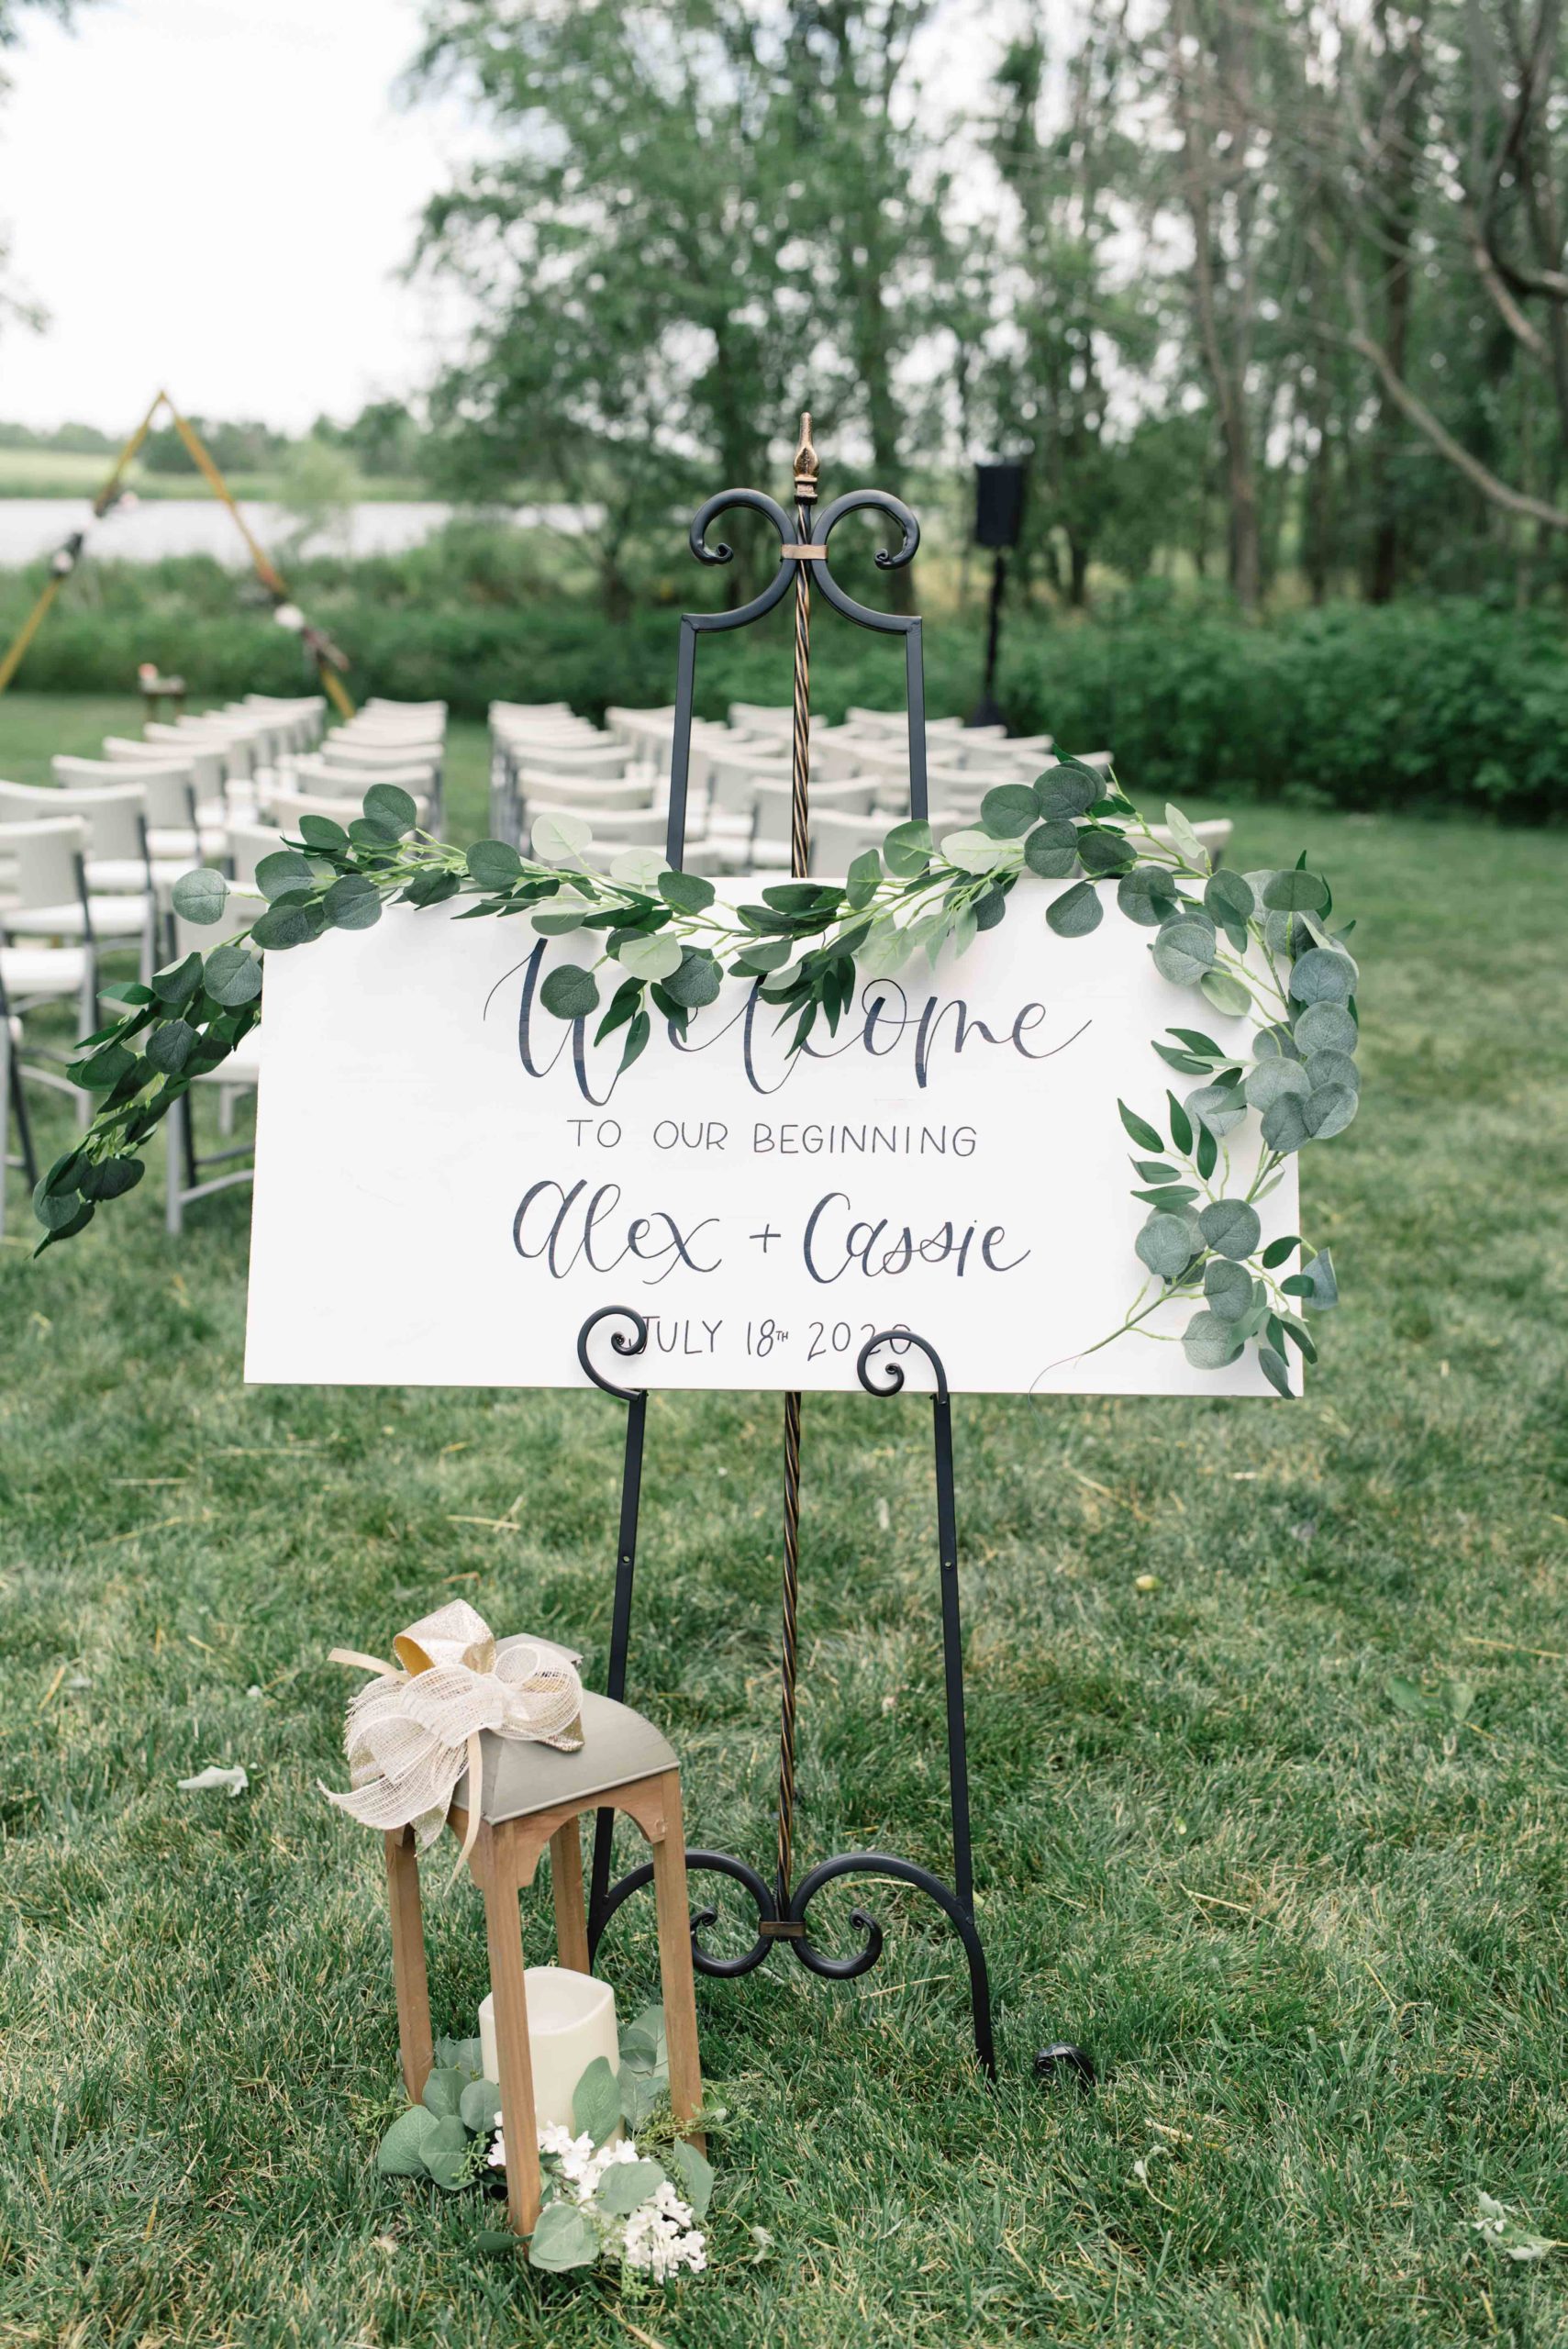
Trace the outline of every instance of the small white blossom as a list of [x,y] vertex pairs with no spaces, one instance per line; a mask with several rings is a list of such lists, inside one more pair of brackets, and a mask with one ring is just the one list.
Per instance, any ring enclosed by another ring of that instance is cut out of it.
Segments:
[[[562,2124],[547,2124],[539,2130],[539,2153],[553,2159],[562,2197],[574,2201],[596,2229],[603,2254],[663,2283],[684,2269],[696,2275],[706,2266],[706,2236],[695,2227],[694,2211],[668,2179],[626,2218],[602,2213],[596,2202],[597,2189],[608,2169],[641,2159],[634,2141],[626,2135],[595,2150],[589,2134],[574,2135]],[[506,2168],[505,2134],[497,2125],[488,2156],[490,2166]]]

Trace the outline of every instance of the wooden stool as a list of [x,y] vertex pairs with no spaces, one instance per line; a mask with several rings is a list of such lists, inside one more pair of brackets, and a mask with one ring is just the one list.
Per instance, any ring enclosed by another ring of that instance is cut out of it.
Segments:
[[[583,1747],[575,1753],[482,1732],[481,1823],[469,1865],[484,1896],[506,2146],[508,2221],[520,2235],[531,2232],[539,2211],[539,2176],[518,1893],[532,1881],[543,1849],[550,1846],[558,1955],[561,1965],[585,1974],[590,1968],[578,1819],[584,1809],[612,1808],[629,1814],[651,1845],[671,2099],[677,2122],[690,2121],[702,2106],[678,1757],[662,1734],[635,1710],[586,1692],[582,1706]],[[417,1854],[412,1827],[384,1836],[402,2073],[410,2099],[419,2100],[434,2062]],[[448,1822],[460,1839],[466,1833],[471,1791],[466,1775],[455,1790]],[[701,2134],[687,2131],[688,2141],[702,2148]]]

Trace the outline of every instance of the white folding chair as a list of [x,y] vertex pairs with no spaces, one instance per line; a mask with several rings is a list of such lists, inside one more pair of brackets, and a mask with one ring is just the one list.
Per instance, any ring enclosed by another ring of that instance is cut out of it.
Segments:
[[[0,783],[0,852],[21,868],[20,835],[59,818],[79,818],[85,827],[87,870],[83,891],[54,885],[67,872],[58,865],[52,882],[38,884],[39,859],[32,859],[28,869],[35,875],[30,892],[18,876],[17,901],[0,901],[0,917],[15,935],[59,939],[65,942],[139,946],[143,979],[154,964],[156,928],[155,874],[147,853],[143,796],[135,784],[106,791],[81,791]],[[186,866],[182,864],[167,875],[171,883]]]

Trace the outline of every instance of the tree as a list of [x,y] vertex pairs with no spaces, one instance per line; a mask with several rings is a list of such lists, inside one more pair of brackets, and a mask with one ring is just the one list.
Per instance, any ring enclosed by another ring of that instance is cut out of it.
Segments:
[[[461,281],[482,299],[482,315],[465,356],[438,386],[434,409],[446,440],[449,477],[505,487],[530,475],[546,477],[578,503],[598,559],[606,610],[625,609],[632,544],[717,464],[727,482],[754,481],[784,429],[800,362],[792,333],[806,297],[790,303],[788,141],[765,19],[739,7],[693,0],[677,11],[606,0],[437,0],[413,86],[455,81],[472,94],[502,143],[427,208],[418,262]],[[731,592],[747,593],[749,534],[737,531]]]

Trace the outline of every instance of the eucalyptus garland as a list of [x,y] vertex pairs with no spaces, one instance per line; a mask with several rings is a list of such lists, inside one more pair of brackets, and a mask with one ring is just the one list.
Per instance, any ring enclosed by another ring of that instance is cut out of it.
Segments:
[[[999,785],[983,799],[978,823],[934,841],[927,822],[903,822],[853,862],[844,883],[796,880],[762,887],[757,902],[727,907],[706,877],[673,869],[653,850],[627,850],[602,874],[586,863],[590,828],[570,818],[541,818],[525,853],[494,840],[460,850],[417,830],[416,802],[396,785],[374,785],[347,827],[319,814],[301,818],[298,836],[257,866],[258,916],[225,943],[106,993],[124,1011],[79,1046],[72,1074],[99,1100],[88,1130],[49,1171],[34,1197],[46,1246],[71,1236],[142,1177],[141,1147],[195,1078],[218,1069],[261,1017],[262,953],[295,950],[333,929],[368,929],[389,902],[427,907],[466,897],[457,919],[522,918],[539,936],[595,936],[596,956],[553,967],[539,990],[545,1010],[603,1041],[620,1033],[622,1069],[646,1050],[656,1016],[678,1037],[731,978],[761,990],[798,1051],[820,1020],[833,1032],[862,982],[890,976],[917,953],[962,952],[1040,881],[1068,884],[1045,905],[1046,923],[1065,939],[1096,929],[1111,889],[1121,915],[1150,930],[1154,967],[1222,1017],[1251,1021],[1246,1047],[1220,1043],[1200,1027],[1173,1027],[1152,1048],[1173,1072],[1202,1082],[1148,1114],[1119,1104],[1145,1219],[1135,1245],[1148,1277],[1123,1320],[1100,1344],[1139,1330],[1174,1298],[1196,1306],[1180,1339],[1194,1367],[1224,1369],[1252,1344],[1266,1379],[1288,1394],[1287,1347],[1317,1356],[1299,1308],[1322,1311],[1339,1301],[1331,1256],[1290,1234],[1262,1247],[1259,1209],[1293,1154],[1349,1127],[1359,1107],[1357,966],[1343,942],[1353,924],[1330,930],[1330,884],[1305,864],[1244,874],[1214,866],[1187,818],[1170,807],[1159,833],[1099,771],[1066,758],[1030,784]],[[194,924],[222,919],[232,887],[217,871],[197,870],[175,885],[175,909]],[[1244,1189],[1236,1187],[1227,1140],[1251,1115],[1260,1120],[1258,1163]]]

